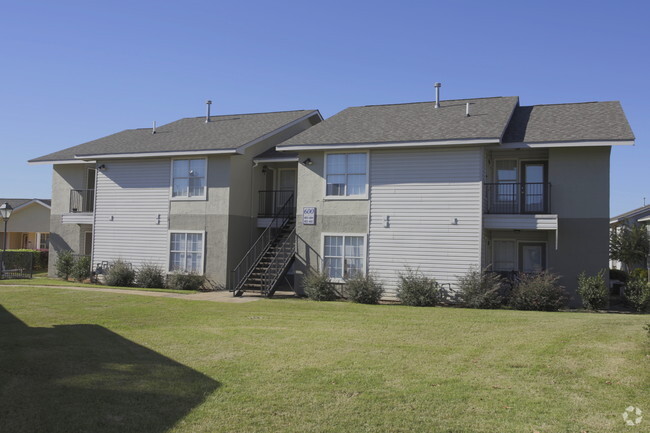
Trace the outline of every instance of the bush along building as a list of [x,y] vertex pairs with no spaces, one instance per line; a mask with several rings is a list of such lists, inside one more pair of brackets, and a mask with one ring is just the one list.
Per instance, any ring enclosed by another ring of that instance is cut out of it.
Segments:
[[94,266],[120,258],[136,264],[154,260],[169,271],[196,271],[240,294],[249,290],[271,294],[286,271],[296,276],[293,286],[299,293],[303,276],[312,269],[324,269],[335,283],[359,273],[372,273],[386,288],[385,296],[394,297],[400,271],[413,268],[453,289],[458,278],[472,268],[489,268],[505,274],[548,270],[562,276],[561,282],[579,304],[576,293],[577,275],[584,271],[592,275],[608,266],[609,201],[609,163],[612,145],[634,145],[634,136],[618,101],[521,106],[518,96],[439,101],[434,102],[351,107],[322,122],[317,110],[216,117],[209,123],[202,119],[183,119],[160,128],[154,135],[151,130],[126,131],[30,161],[54,164],[51,242],[53,249],[70,248],[92,253]]

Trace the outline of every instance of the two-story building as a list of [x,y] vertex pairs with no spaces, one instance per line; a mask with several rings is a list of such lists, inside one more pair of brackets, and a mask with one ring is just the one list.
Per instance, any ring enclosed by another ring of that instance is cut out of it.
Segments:
[[57,254],[64,249],[91,256],[94,269],[105,267],[117,259],[122,259],[136,268],[146,263],[156,264],[166,271],[184,271],[205,274],[217,287],[228,284],[230,273],[261,231],[257,226],[258,191],[274,190],[272,174],[253,169],[254,157],[321,121],[322,117],[316,109],[295,111],[186,118],[159,127],[127,130],[31,160],[32,164],[53,164],[50,252],[50,274],[54,274]]
[[201,272],[217,284],[227,286],[237,294],[258,289],[268,295],[289,268],[296,270],[295,290],[300,291],[302,274],[323,267],[337,283],[356,273],[372,273],[386,286],[388,296],[394,296],[400,273],[411,267],[454,289],[457,278],[473,267],[503,272],[535,272],[547,269],[562,276],[562,283],[574,296],[579,272],[594,273],[608,267],[609,165],[611,146],[634,144],[634,137],[619,102],[606,102],[521,106],[517,96],[386,105],[351,107],[322,122],[318,111],[268,113],[180,120],[156,129],[129,130],[30,161],[54,164],[51,233],[52,250],[70,249],[91,255],[94,267],[121,258],[137,266],[147,262],[157,263],[166,270]]
[[299,153],[297,207],[316,214],[315,224],[297,224],[297,276],[323,263],[331,278],[338,282],[357,272],[371,272],[385,284],[388,295],[395,295],[399,274],[409,267],[431,276],[452,289],[458,278],[472,267],[504,272],[534,272],[547,269],[562,276],[561,282],[575,298],[578,274],[583,271],[593,274],[608,267],[609,183],[610,147],[633,144],[634,137],[618,101],[530,106],[520,106],[517,96],[349,108],[279,145],[276,150]]

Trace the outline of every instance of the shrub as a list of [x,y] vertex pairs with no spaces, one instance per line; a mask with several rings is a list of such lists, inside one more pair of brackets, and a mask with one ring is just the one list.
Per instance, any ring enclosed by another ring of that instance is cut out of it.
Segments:
[[630,278],[643,280],[648,281],[648,270],[645,268],[636,268],[630,272]]
[[110,265],[108,271],[105,275],[105,283],[110,286],[127,287],[132,286],[135,278],[135,273],[130,264],[119,259]]
[[370,275],[364,275],[358,274],[346,281],[345,293],[350,300],[357,303],[368,304],[377,304],[383,295],[384,290],[382,284]]
[[399,277],[399,282],[397,290],[397,296],[404,305],[415,306],[434,306],[439,302],[441,294],[440,291],[440,286],[435,279],[430,278],[419,272],[407,267],[405,272],[400,272]]
[[88,256],[79,256],[75,261],[70,274],[75,280],[82,282],[87,279],[91,277],[91,258]]
[[460,299],[463,304],[470,308],[475,308],[488,309],[499,308],[503,302],[502,289],[503,291],[503,279],[498,274],[480,270],[473,268],[465,275],[458,278],[458,290]]
[[650,338],[650,323],[649,323],[645,325],[644,329],[647,330],[648,334],[648,338]]
[[533,274],[522,274],[519,280],[516,284],[511,295],[510,304],[513,308],[520,310],[555,311],[559,310],[565,303],[568,298],[563,287],[558,284],[559,276],[546,271]]
[[323,271],[316,271],[314,270],[305,275],[303,282],[303,290],[308,297],[316,301],[333,301],[340,297],[329,277],[327,273]]
[[75,261],[72,252],[69,250],[65,250],[58,253],[57,260],[55,264],[57,276],[62,279],[67,280],[71,274]]
[[578,277],[578,293],[582,299],[583,304],[586,309],[593,310],[597,310],[607,308],[609,299],[609,291],[605,281],[605,270],[601,270],[596,276],[589,276],[583,271]]
[[624,288],[624,294],[625,298],[634,309],[639,312],[647,310],[650,305],[650,284],[644,279],[631,277]]
[[165,287],[165,276],[162,268],[154,264],[145,264],[141,266],[136,275],[136,286],[144,288],[161,288]]
[[628,275],[625,271],[616,269],[610,269],[609,274],[610,281],[611,280],[616,280],[620,281],[624,283],[628,280]]
[[167,288],[177,290],[201,290],[206,280],[204,276],[200,274],[192,273],[187,273],[177,272],[168,276],[167,281]]

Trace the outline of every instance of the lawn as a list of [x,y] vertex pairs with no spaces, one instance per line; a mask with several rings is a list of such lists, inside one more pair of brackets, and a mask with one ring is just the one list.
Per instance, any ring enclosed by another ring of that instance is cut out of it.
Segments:
[[[103,432],[579,432],[650,431],[650,345],[643,325],[650,321],[647,315],[466,310],[458,308],[419,308],[390,305],[376,306],[277,299],[240,304],[227,304],[46,288],[1,286],[0,291],[0,432]],[[649,417],[636,427],[625,427],[621,414],[631,404],[645,410]]]

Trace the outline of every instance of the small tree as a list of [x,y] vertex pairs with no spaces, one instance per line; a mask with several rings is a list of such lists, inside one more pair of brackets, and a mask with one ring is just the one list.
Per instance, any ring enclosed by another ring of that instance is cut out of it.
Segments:
[[67,280],[71,274],[75,262],[73,254],[70,250],[66,250],[58,252],[57,260],[55,264],[57,276],[62,279]]
[[70,274],[76,281],[82,282],[87,279],[91,277],[91,260],[90,256],[81,256],[75,261]]
[[641,263],[645,263],[647,257],[650,252],[650,239],[647,228],[643,225],[634,225],[632,226],[623,226],[617,229],[612,230],[610,237],[610,258],[622,262],[628,271],[632,269],[637,265]]
[[605,270],[601,270],[596,276],[589,276],[583,271],[578,277],[578,292],[586,309],[597,310],[607,308],[609,299],[609,291],[605,282]]

